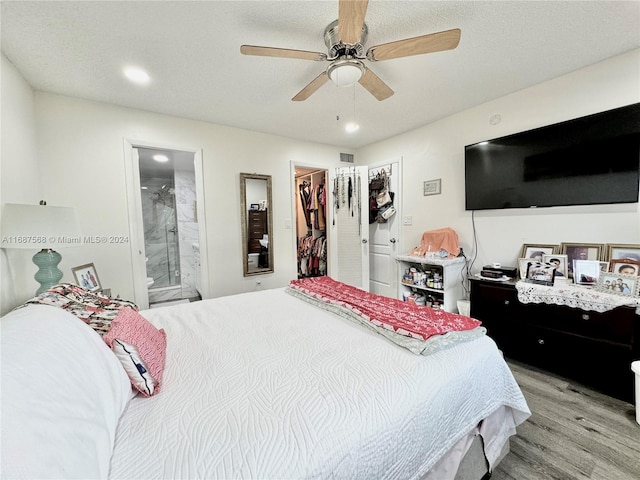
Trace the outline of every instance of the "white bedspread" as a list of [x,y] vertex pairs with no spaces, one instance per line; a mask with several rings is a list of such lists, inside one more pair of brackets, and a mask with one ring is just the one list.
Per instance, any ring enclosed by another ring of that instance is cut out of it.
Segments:
[[263,479],[314,478],[328,479],[417,478],[425,473],[453,444],[503,404],[513,409],[513,424],[506,427],[504,435],[513,434],[512,427],[524,421],[530,412],[517,384],[492,339],[485,337],[425,357],[419,356],[354,323],[323,311],[286,293],[282,288],[145,311],[141,314],[167,331],[167,362],[160,394],[150,398],[138,396],[130,402],[118,428],[110,475],[112,479],[189,478],[224,479],[248,478]]

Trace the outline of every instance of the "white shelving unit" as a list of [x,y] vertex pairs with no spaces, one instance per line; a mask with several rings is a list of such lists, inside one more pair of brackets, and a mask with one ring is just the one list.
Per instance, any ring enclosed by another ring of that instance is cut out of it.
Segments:
[[[418,293],[427,296],[429,295],[438,300],[443,309],[448,312],[457,313],[457,301],[464,298],[463,275],[462,271],[465,267],[466,257],[444,258],[403,255],[397,255],[396,259],[401,265],[400,273],[401,277],[400,298],[403,299],[405,292]],[[424,285],[407,284],[404,280],[405,270],[414,268],[419,272],[427,272],[438,273],[442,281],[442,288],[434,288]]]

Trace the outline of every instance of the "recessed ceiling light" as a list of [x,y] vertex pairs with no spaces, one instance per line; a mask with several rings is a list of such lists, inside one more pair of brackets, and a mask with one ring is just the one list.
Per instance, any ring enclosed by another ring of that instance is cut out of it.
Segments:
[[356,132],[359,128],[359,125],[353,122],[350,122],[345,125],[345,130],[350,133]]
[[138,84],[144,85],[150,83],[150,76],[143,70],[139,68],[135,67],[129,67],[124,70],[125,76],[131,81]]
[[155,161],[162,163],[168,162],[169,158],[165,155],[157,154],[152,157]]

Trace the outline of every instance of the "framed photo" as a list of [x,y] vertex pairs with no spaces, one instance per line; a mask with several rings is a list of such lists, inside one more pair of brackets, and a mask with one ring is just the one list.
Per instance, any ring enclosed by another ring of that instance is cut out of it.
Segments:
[[555,270],[555,278],[568,278],[568,270],[567,263],[568,259],[567,255],[561,254],[556,254],[548,255],[544,254],[543,257],[543,262],[548,263],[554,266]]
[[568,277],[573,279],[574,271],[573,273],[574,260],[587,260],[598,261],[603,260],[604,244],[574,243],[566,243],[564,242],[560,244],[560,251],[559,253],[567,255]]
[[551,286],[554,284],[555,268],[553,265],[539,262],[530,262],[528,266],[526,277],[526,281],[532,283],[536,283]]
[[260,205],[258,204],[250,204],[250,209],[251,211],[255,211],[259,210]]
[[537,260],[533,258],[519,258],[518,261],[518,268],[520,276],[520,279],[524,280],[526,277],[529,264],[538,262],[537,261]]
[[640,261],[636,261],[624,259],[615,259],[610,262],[610,271],[617,274],[621,275],[625,275],[638,276],[640,273]]
[[603,272],[608,272],[609,270],[609,262],[607,261],[600,261],[600,271]]
[[621,275],[611,272],[605,272],[600,277],[596,289],[605,292],[619,295],[632,296],[638,296],[639,294],[640,276]]
[[574,283],[584,285],[596,285],[600,275],[600,262],[597,260],[573,260],[573,274]]
[[433,180],[425,181],[423,185],[424,191],[424,196],[441,194],[441,179],[435,179]]
[[102,288],[98,277],[97,272],[93,263],[87,264],[72,268],[72,272],[75,278],[76,284],[91,291],[98,291],[102,290]]
[[555,253],[559,253],[559,245],[541,244],[523,244],[520,256],[520,258],[529,258],[534,259],[538,262],[543,262],[543,255],[550,255]]
[[603,259],[610,262],[614,259],[628,259],[638,261],[640,261],[640,244],[607,244],[606,256]]

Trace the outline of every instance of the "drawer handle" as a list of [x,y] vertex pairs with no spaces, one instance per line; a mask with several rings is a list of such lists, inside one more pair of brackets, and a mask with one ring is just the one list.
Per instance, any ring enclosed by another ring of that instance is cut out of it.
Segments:
[[544,345],[545,343],[544,339],[538,339],[537,341],[539,345]]
[[585,321],[590,319],[590,318],[589,314],[585,314],[587,313],[583,314],[582,315],[582,319],[585,320]]

